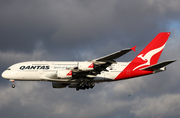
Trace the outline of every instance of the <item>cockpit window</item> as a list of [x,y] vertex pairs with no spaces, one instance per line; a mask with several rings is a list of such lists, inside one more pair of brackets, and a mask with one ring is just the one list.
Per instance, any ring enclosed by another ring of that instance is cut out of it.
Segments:
[[11,70],[9,67],[7,70]]

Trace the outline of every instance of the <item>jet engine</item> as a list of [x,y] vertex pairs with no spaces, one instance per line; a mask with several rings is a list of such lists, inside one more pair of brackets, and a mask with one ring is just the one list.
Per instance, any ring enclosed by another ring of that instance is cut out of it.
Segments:
[[76,84],[71,84],[67,86],[70,88],[76,88],[80,85]]
[[68,85],[70,85],[65,83],[52,82],[52,87],[55,88],[64,88]]
[[94,70],[94,63],[90,62],[79,62],[78,67],[79,70],[85,71]]
[[70,70],[60,70],[58,71],[57,72],[57,76],[59,79],[66,78],[71,78],[72,76],[72,71]]

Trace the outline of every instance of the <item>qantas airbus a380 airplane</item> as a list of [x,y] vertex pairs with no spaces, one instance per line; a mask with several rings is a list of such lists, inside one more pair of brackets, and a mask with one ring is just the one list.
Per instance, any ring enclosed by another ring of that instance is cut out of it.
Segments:
[[132,50],[135,51],[135,47],[127,49],[122,50],[100,58],[88,61],[79,62],[53,61],[37,61],[23,62],[15,64],[11,66],[6,70],[2,73],[2,77],[9,80],[13,82],[12,87],[13,89],[15,86],[14,81],[47,81],[52,82],[53,88],[64,88],[68,86],[70,88],[76,88],[76,90],[83,89],[83,90],[95,87],[95,83],[115,81],[127,79],[151,74],[167,70],[165,66],[175,61],[176,60],[171,60],[157,63],[169,36],[171,32],[162,32],[157,35],[135,58],[130,62],[116,62],[115,60],[128,52]]

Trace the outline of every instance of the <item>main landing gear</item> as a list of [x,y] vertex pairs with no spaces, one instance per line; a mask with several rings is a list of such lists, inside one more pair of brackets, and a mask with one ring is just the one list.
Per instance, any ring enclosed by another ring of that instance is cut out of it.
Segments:
[[12,83],[12,88],[15,88],[14,80],[11,80],[13,84]]
[[76,89],[78,92],[81,88],[83,90],[91,88],[92,89],[95,85],[95,83],[88,83],[84,84],[82,81]]

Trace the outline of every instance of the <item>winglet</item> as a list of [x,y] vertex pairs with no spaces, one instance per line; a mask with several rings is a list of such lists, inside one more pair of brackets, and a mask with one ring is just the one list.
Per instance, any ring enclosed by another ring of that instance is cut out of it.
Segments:
[[135,53],[136,49],[134,49],[138,46],[137,45],[131,48],[131,51],[132,49]]

